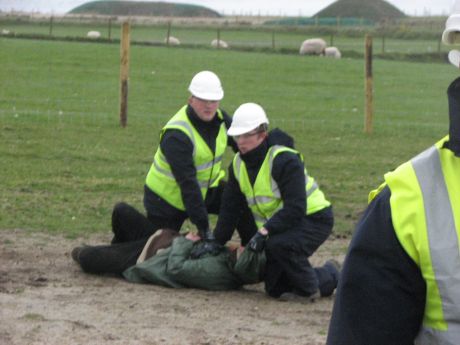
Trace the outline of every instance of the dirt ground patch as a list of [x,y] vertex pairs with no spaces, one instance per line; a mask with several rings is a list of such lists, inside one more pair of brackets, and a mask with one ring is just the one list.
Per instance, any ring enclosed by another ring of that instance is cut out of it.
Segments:
[[[69,240],[62,236],[16,230],[0,231],[0,344],[6,345],[15,344],[143,344],[184,344],[197,345],[226,344],[290,345],[303,344],[313,345],[324,344],[333,303],[333,296],[307,305],[291,302],[281,302],[268,298],[263,291],[263,284],[250,285],[241,290],[228,292],[213,292],[191,289],[173,289],[150,285],[133,284],[118,278],[96,276],[83,273],[70,257],[70,252],[73,247],[82,243],[94,244],[107,243],[110,236],[98,235],[90,238]],[[331,257],[342,261],[349,240],[343,239],[331,239],[326,242],[312,258],[312,263],[319,265]]]

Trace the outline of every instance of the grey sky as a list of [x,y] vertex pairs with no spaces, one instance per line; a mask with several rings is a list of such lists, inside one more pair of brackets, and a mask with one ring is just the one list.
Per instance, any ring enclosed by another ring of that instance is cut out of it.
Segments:
[[[262,0],[172,0],[162,0],[170,2],[194,4],[206,6],[219,12],[225,15],[266,15],[311,16],[336,0],[294,0],[284,1]],[[92,0],[0,0],[0,10],[6,12],[13,11],[38,12],[43,13],[62,14],[82,4]],[[388,0],[386,1],[394,5],[404,12],[409,15],[448,15],[452,11],[454,0]]]

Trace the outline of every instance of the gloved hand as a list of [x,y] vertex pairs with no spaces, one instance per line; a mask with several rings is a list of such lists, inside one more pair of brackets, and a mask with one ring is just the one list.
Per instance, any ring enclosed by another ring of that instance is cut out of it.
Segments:
[[200,240],[202,241],[195,242],[195,243],[190,253],[190,257],[193,259],[198,259],[202,257],[207,254],[215,256],[222,252],[222,251],[224,247],[216,241],[215,240],[211,241]]
[[208,229],[200,234],[201,240],[195,243],[191,251],[190,256],[193,259],[198,259],[202,257],[207,254],[213,255],[217,255],[225,248],[221,244],[216,241],[213,232]]
[[203,241],[215,241],[215,237],[213,232],[208,228],[208,229],[199,232],[199,235]]
[[261,252],[264,248],[265,246],[265,242],[268,236],[268,234],[265,234],[265,235],[258,231],[251,239],[248,243],[248,248],[253,251],[259,253],[257,252]]

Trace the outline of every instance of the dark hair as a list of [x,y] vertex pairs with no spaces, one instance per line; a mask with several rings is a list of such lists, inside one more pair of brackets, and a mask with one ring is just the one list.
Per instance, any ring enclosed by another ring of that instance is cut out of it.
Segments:
[[259,125],[259,127],[257,127],[257,132],[267,132],[268,130],[268,124],[266,123],[262,123],[264,124]]

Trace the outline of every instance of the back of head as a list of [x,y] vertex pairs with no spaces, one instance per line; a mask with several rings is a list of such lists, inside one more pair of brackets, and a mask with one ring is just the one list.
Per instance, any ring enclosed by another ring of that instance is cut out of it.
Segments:
[[247,133],[255,129],[264,124],[268,126],[269,122],[264,110],[261,106],[255,103],[244,103],[238,107],[233,116],[232,124],[227,133],[231,136],[235,136]]
[[210,71],[201,71],[195,75],[192,79],[188,89],[192,95],[198,98],[203,100],[214,101],[219,101],[223,99],[224,93],[220,80],[216,74]]

